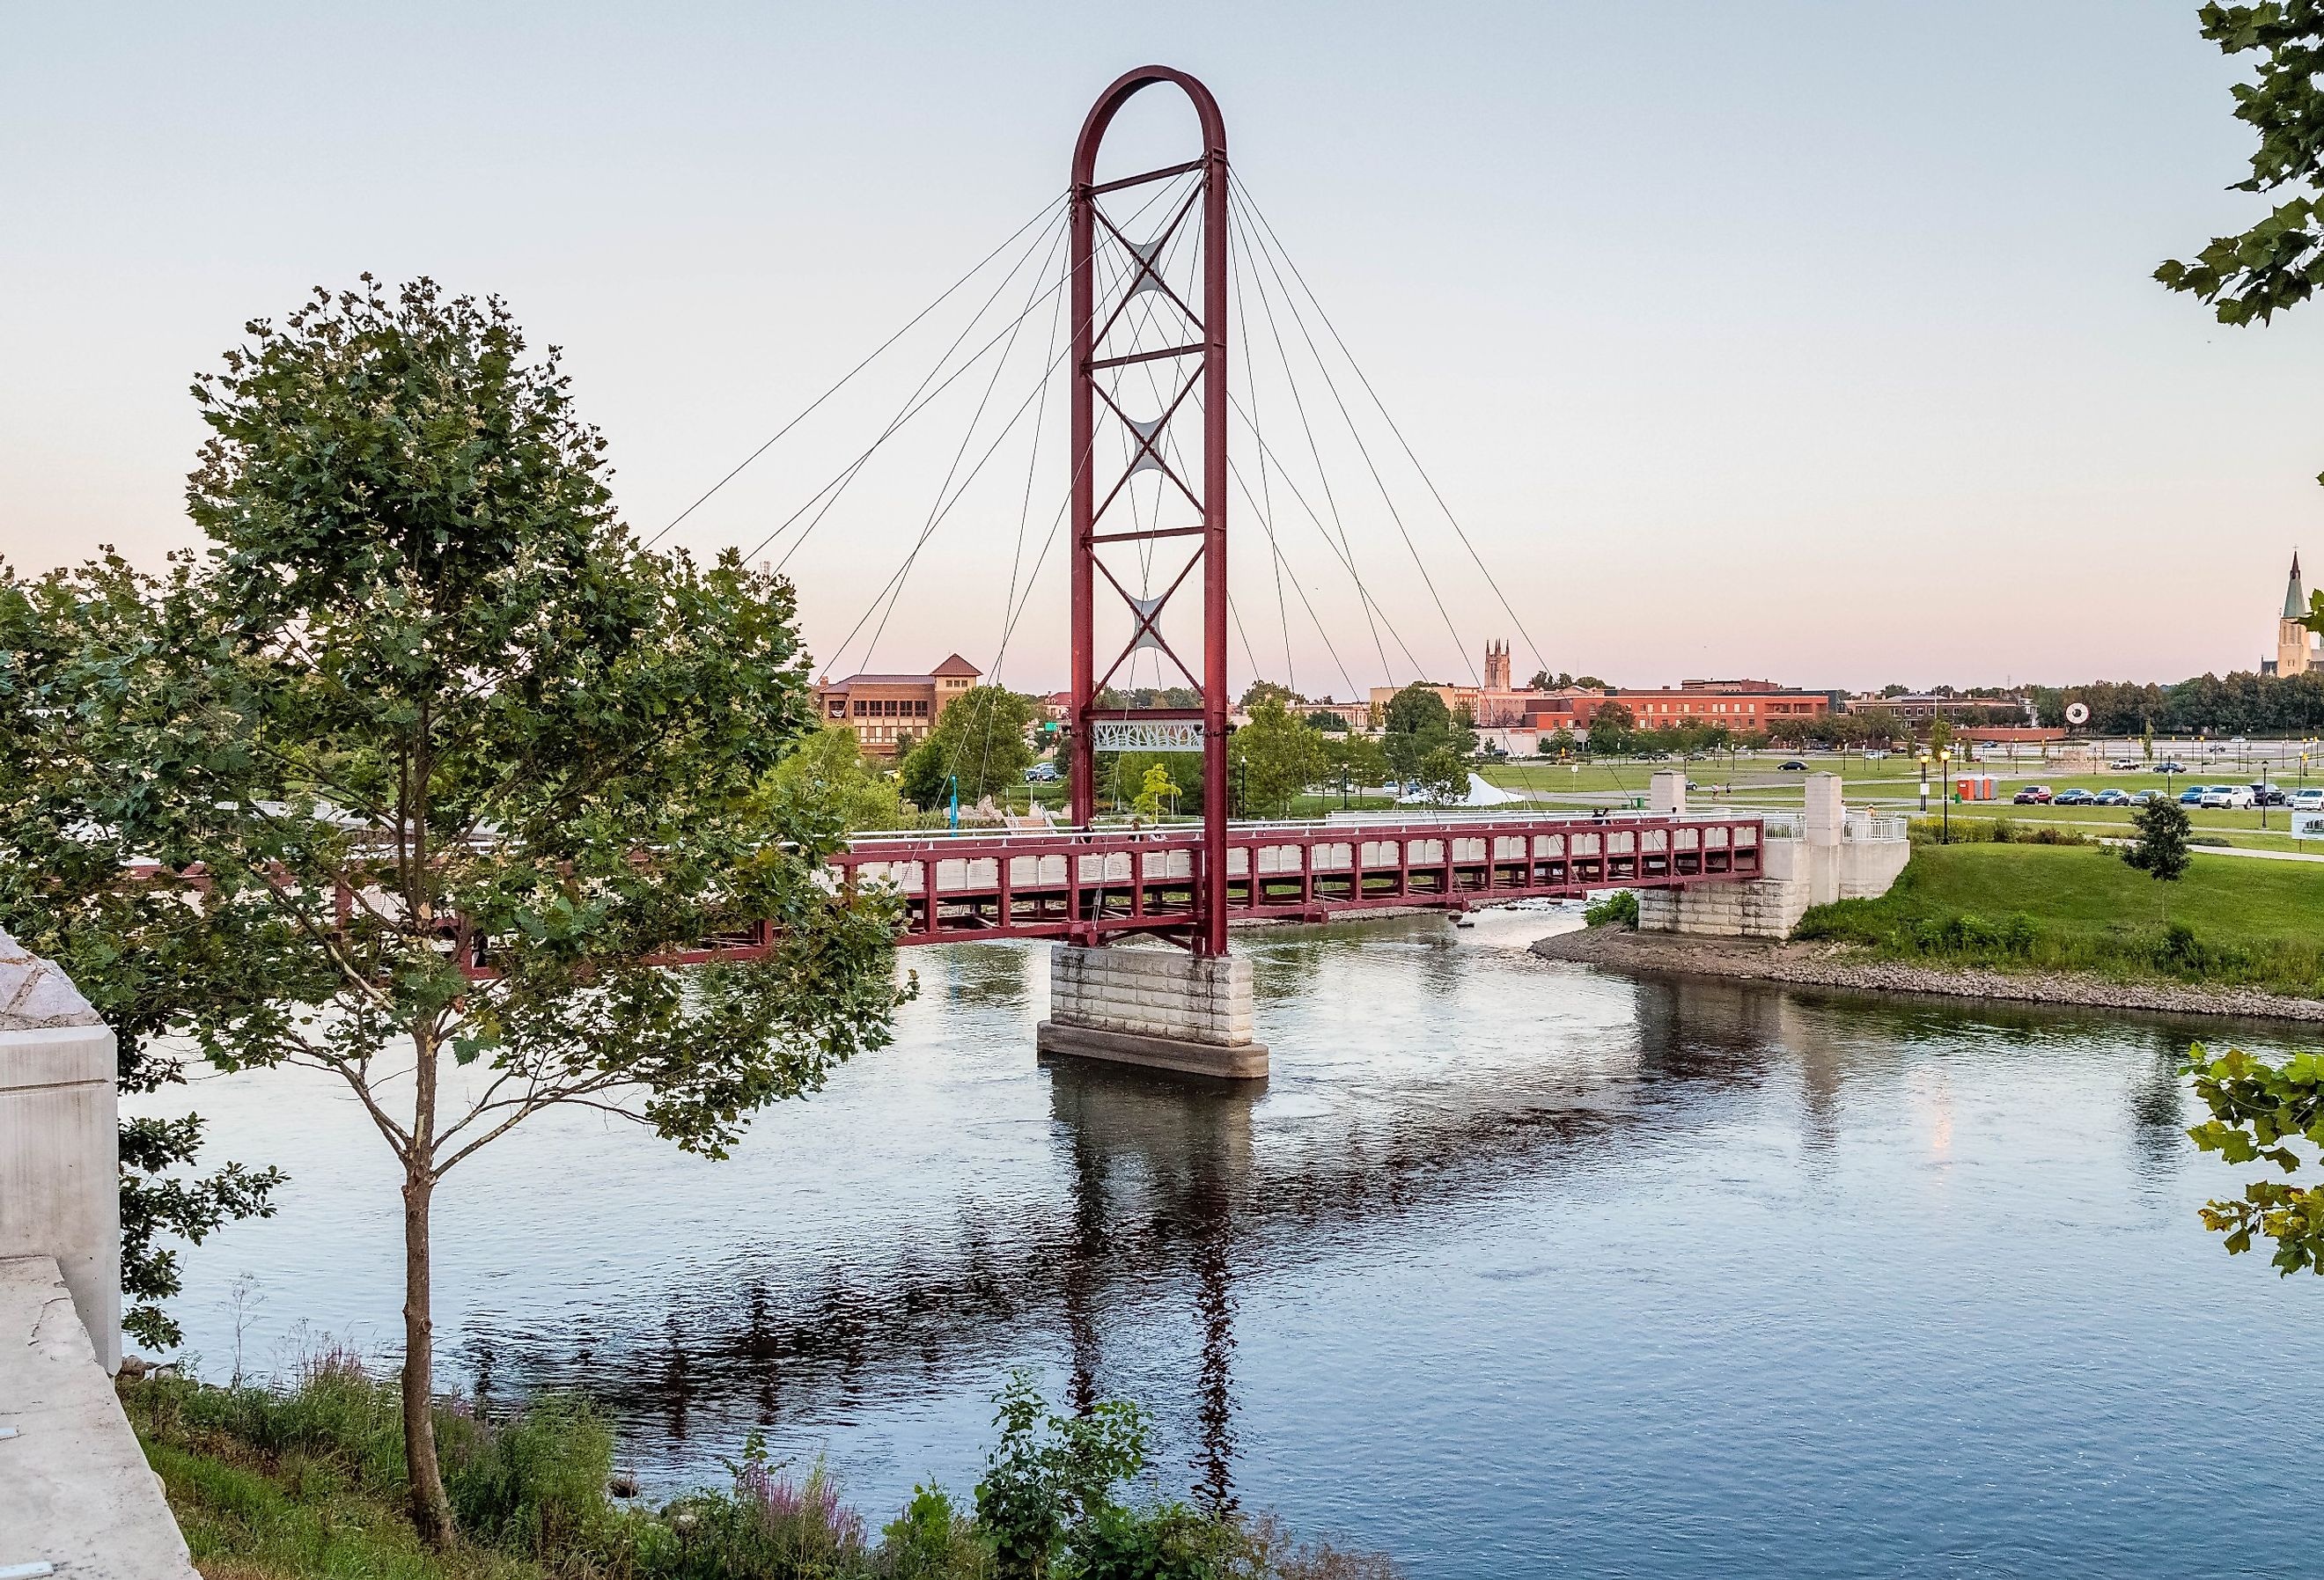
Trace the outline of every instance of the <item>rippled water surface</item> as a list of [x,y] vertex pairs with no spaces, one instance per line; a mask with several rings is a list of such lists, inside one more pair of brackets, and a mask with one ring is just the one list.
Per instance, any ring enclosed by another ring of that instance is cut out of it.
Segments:
[[[1011,1366],[1039,1367],[1057,1397],[1131,1396],[1157,1412],[1163,1477],[1397,1556],[1417,1575],[2221,1575],[2298,1571],[2313,1544],[2308,1462],[2324,1377],[2301,1361],[2324,1328],[2324,1288],[2220,1252],[2193,1215],[2234,1176],[2191,1150],[2173,1061],[2195,1029],[2153,1021],[1804,997],[1763,985],[1633,981],[1537,959],[1523,945],[1571,918],[1500,911],[1462,931],[1435,918],[1249,934],[1275,1076],[1255,1096],[1036,1063],[1031,1035],[1046,998],[1046,954],[1002,944],[910,951],[923,987],[898,1045],[844,1070],[823,1095],[766,1114],[733,1160],[710,1164],[595,1117],[549,1115],[461,1168],[440,1199],[438,1263],[447,1378],[503,1394],[545,1385],[585,1387],[619,1413],[625,1457],[664,1490],[711,1478],[754,1423],[782,1454],[825,1455],[875,1516],[931,1476],[964,1489],[975,1480],[993,1391]],[[276,1220],[233,1227],[191,1255],[182,1315],[208,1375],[274,1363],[308,1334],[394,1343],[401,1280],[393,1178],[384,1149],[352,1103],[318,1079],[278,1071],[206,1081],[197,1093],[223,1154],[282,1164],[293,1177]]]

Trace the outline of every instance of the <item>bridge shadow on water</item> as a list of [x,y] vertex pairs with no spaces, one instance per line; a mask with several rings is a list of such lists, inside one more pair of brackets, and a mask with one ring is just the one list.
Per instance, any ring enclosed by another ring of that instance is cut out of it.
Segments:
[[[1502,1047],[1471,1068],[1443,1052],[1417,1067],[1366,1074],[1317,1027],[1308,1046],[1279,1047],[1275,1085],[1253,1093],[1062,1061],[1043,1066],[1052,1187],[989,1199],[961,1179],[948,1216],[802,1255],[742,1245],[678,1286],[556,1332],[486,1318],[469,1325],[464,1355],[483,1394],[578,1387],[614,1411],[658,1481],[726,1455],[750,1423],[834,1420],[958,1396],[1021,1357],[1057,1363],[1075,1407],[1113,1392],[1141,1397],[1185,1446],[1200,1498],[1222,1506],[1236,1501],[1238,1304],[1256,1280],[1278,1289],[1309,1270],[1422,1243],[1449,1219],[1557,1187],[1562,1177],[1634,1166],[1656,1149],[1688,1149],[1752,1108],[1771,1080],[1794,1093],[1803,1166],[1835,1144],[1842,1091],[1934,1033],[2029,1044],[2077,1035],[2081,1020],[2036,1009],[1979,1012],[1965,1030],[1961,1005],[1804,995],[1765,984],[1677,979],[1615,982],[1589,976],[1608,1013],[1539,1032],[1537,1058]],[[926,989],[948,1012],[1020,1006],[1040,956],[1022,949],[963,947]],[[2172,1070],[2187,1029],[2160,1021],[2127,1102],[2155,1169],[2171,1167],[2186,1119]],[[1286,934],[1256,951],[1262,1013],[1308,991],[1347,946]],[[1468,986],[1466,952],[1419,930],[1384,941],[1383,954],[1407,954],[1422,1012]],[[1577,971],[1525,958],[1546,1005]]]

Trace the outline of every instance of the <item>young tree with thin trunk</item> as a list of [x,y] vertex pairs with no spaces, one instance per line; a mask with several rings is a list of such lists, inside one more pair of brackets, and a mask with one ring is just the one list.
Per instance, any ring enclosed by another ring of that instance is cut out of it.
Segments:
[[[896,992],[887,904],[828,884],[818,857],[838,836],[839,818],[787,815],[763,790],[770,769],[815,725],[789,586],[725,556],[710,568],[640,549],[611,507],[602,439],[575,417],[555,351],[535,361],[502,304],[445,297],[425,279],[389,294],[366,276],[361,291],[317,296],[280,327],[260,320],[196,393],[211,432],[188,494],[210,547],[151,580],[113,561],[50,578],[54,597],[111,602],[133,634],[60,665],[56,728],[85,765],[72,823],[105,858],[143,855],[206,921],[214,951],[190,959],[182,1030],[221,1067],[304,1065],[344,1081],[398,1160],[405,1268],[402,1400],[413,1519],[431,1543],[453,1538],[432,1431],[432,1214],[438,1186],[465,1160],[543,1108],[572,1104],[637,1122],[692,1151],[724,1156],[758,1107],[816,1089],[835,1064],[888,1039]],[[770,921],[766,956],[672,969],[670,954]]]

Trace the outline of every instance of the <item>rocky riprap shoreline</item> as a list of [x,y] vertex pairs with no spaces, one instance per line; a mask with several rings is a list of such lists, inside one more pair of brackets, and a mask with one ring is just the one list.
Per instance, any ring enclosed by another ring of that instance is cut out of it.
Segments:
[[1552,935],[1530,946],[1542,957],[1632,971],[1760,980],[1863,992],[1898,993],[2256,1019],[2324,1021],[2324,1000],[2294,998],[2247,987],[2213,988],[2116,982],[2096,976],[2054,974],[2012,975],[1980,969],[1952,969],[1864,958],[1845,944],[1764,941],[1637,931],[1621,926],[1602,926]]

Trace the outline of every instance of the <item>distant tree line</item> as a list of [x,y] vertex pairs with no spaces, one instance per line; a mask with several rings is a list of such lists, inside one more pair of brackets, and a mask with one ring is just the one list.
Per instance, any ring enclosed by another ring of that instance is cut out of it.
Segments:
[[2087,729],[2103,735],[2137,735],[2148,729],[2164,735],[2324,735],[2324,673],[2311,672],[2290,678],[2238,671],[2221,677],[2207,674],[2168,686],[2103,681],[2060,688],[2040,688],[2034,694],[2037,717],[2043,725],[2063,726],[2068,705],[2080,700],[2090,708]]

